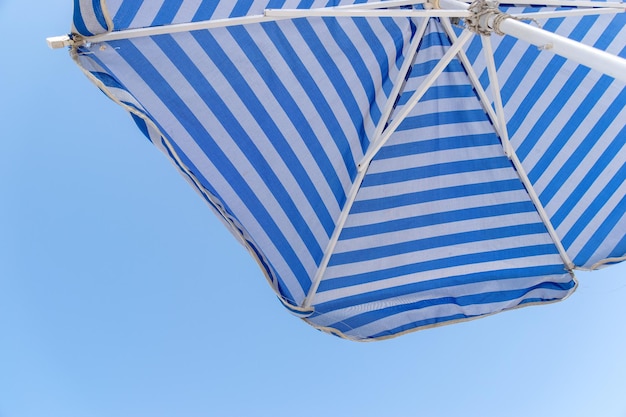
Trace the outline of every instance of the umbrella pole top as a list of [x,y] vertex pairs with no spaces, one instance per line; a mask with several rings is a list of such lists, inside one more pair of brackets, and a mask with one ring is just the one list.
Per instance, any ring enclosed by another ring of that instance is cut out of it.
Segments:
[[[556,54],[593,69],[626,83],[626,59],[542,29],[542,28],[523,23],[519,20],[534,20],[534,16],[512,16],[499,10],[498,3],[491,0],[476,0],[470,4],[455,0],[429,0],[430,7],[451,10],[468,10],[472,16],[465,18],[465,28],[482,36],[487,36],[494,32],[500,35],[509,35]],[[615,13],[625,13],[623,3],[596,2],[603,6],[592,9],[594,13],[610,12]],[[572,5],[580,5],[587,8],[586,2],[571,1]]]
[[514,17],[499,10],[499,2],[492,0],[476,0],[469,5],[468,11],[472,13],[470,17],[465,18],[465,24],[467,29],[480,35],[489,36],[494,32],[499,35],[505,35],[500,29],[500,23],[505,19]]
[[475,0],[470,4],[462,3],[457,1],[449,2],[437,0],[429,0],[428,3],[431,8],[436,9],[446,9],[451,8],[449,4],[454,3],[454,8],[466,9],[471,14],[464,18],[464,27],[474,33],[484,36],[489,36],[494,32],[499,35],[506,34],[500,30],[500,24],[506,19],[511,18],[517,20],[531,20],[540,26],[536,20],[532,18],[521,18],[502,12],[499,7],[500,3],[495,0]]

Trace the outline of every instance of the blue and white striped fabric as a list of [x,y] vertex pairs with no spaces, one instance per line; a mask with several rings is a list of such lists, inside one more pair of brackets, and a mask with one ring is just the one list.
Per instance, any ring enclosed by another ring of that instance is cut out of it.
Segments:
[[[562,300],[576,288],[572,266],[586,268],[622,260],[626,252],[625,220],[626,154],[620,150],[626,141],[626,89],[619,82],[507,37],[492,35],[510,141],[550,221],[544,221],[503,146],[468,74],[473,71],[489,95],[489,79],[478,36],[463,51],[473,69],[454,58],[371,160],[362,178],[359,166],[376,142],[383,127],[393,123],[451,45],[451,34],[438,18],[380,17],[308,17],[276,20],[120,40],[87,42],[73,49],[73,57],[99,87],[132,114],[141,130],[172,162],[258,262],[285,307],[315,327],[352,340],[376,340],[427,327],[466,320],[521,306]],[[361,4],[367,1],[186,0],[176,1],[75,1],[74,31],[83,37],[135,28],[261,15],[268,8],[300,9]],[[546,20],[545,29],[588,42],[617,55],[626,56],[626,15]],[[410,54],[412,41],[420,42],[414,58]],[[560,242],[555,242],[548,229],[553,227]]]

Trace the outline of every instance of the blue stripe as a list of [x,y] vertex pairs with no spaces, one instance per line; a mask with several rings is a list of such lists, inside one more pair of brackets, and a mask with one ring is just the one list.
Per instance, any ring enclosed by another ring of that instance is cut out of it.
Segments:
[[152,142],[148,130],[148,128],[144,119],[131,112],[130,114],[133,120],[137,126],[138,128],[150,142]]
[[193,22],[198,21],[208,20],[211,18],[220,2],[216,0],[214,1],[201,1],[200,5],[192,19]]
[[407,117],[400,125],[396,131],[403,131],[426,127],[436,126],[448,124],[464,123],[480,121],[486,121],[486,113],[481,109],[474,110],[464,110],[433,113],[411,117]]
[[361,200],[354,203],[351,213],[359,213],[376,211],[389,209],[397,207],[447,199],[458,199],[463,197],[490,194],[501,192],[520,190],[521,185],[518,179],[506,180],[449,187],[424,191],[420,191],[401,195],[368,200]]
[[441,25],[437,19],[429,18],[428,26],[427,31],[423,37],[417,50],[423,51],[427,49],[435,46],[444,47],[448,47],[451,45],[450,40],[443,29]]
[[363,187],[376,186],[387,184],[400,183],[408,181],[436,177],[441,176],[490,170],[497,169],[511,168],[511,163],[507,158],[501,157],[457,161],[409,168],[399,170],[368,174],[362,184]]
[[375,160],[386,159],[441,151],[471,147],[488,146],[500,143],[494,133],[486,133],[488,134],[458,136],[452,137],[445,137],[427,140],[414,140],[416,141],[400,144],[389,144],[384,146],[375,157]]
[[[410,78],[414,78],[421,77],[429,75],[440,61],[440,59],[435,59],[424,62],[418,63],[413,66],[410,74]],[[462,65],[457,59],[453,59],[446,67],[443,72],[446,73],[452,72],[453,73],[460,72],[464,72]],[[402,94],[407,94],[410,92],[406,92]]]
[[415,252],[425,251],[432,249],[460,245],[475,242],[486,241],[528,235],[543,234],[547,233],[544,223],[536,223],[534,224],[525,224],[495,228],[470,231],[466,232],[435,236],[387,245],[381,246],[372,246],[368,248],[333,254],[329,262],[329,266],[334,266],[362,262]]
[[115,30],[121,30],[126,29],[130,27],[141,6],[141,2],[123,1],[114,18],[114,26]]
[[238,0],[240,1],[237,1],[231,12],[229,16],[231,18],[243,16],[247,15],[247,14],[249,10],[252,5],[252,0],[244,1]]
[[166,5],[162,6],[157,14],[153,20],[151,25],[154,26],[165,25],[170,24],[174,21],[175,17],[183,3],[183,0],[167,0]]
[[546,244],[497,250],[456,256],[450,258],[436,259],[363,273],[331,279],[326,279],[321,281],[318,292],[322,292],[326,291],[379,281],[391,278],[451,267],[498,261],[510,259],[525,258],[542,255],[554,255],[558,253],[553,244]]
[[[270,0],[266,8],[282,8],[286,2],[286,0]],[[252,3],[256,0],[246,0],[248,1],[251,3]]]
[[311,284],[306,270],[290,244],[254,192],[241,176],[236,168],[204,128],[201,123],[172,88],[152,65],[130,41],[117,41],[116,45],[120,46],[118,51],[125,60],[131,63],[142,79],[154,89],[162,92],[161,97],[165,105],[170,109],[175,109],[180,119],[185,120],[187,130],[207,155],[211,155],[214,162],[227,182],[240,185],[239,195],[251,212],[256,213],[256,217],[264,231],[268,234],[285,259],[292,270],[301,287],[306,291]]
[[513,214],[533,212],[536,210],[533,204],[528,201],[519,202],[490,206],[486,206],[450,211],[399,219],[390,221],[344,228],[340,236],[340,241],[375,235],[385,233],[389,233],[446,223],[450,223],[481,218],[488,218]]
[[[437,100],[442,99],[476,97],[476,94],[473,88],[469,85],[446,85],[442,86],[431,86],[419,101],[422,102]],[[403,105],[407,103],[410,98],[411,94],[402,94],[400,100],[398,101],[398,105]]]
[[92,71],[91,74],[98,80],[103,83],[106,87],[113,88],[118,88],[127,91],[125,87],[116,79],[114,78],[108,73]]

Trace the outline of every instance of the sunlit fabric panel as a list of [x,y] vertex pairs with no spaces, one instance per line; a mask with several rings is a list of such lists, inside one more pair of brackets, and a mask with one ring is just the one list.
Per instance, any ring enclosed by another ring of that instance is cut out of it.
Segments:
[[[369,136],[377,127],[403,58],[403,50],[413,32],[412,23],[405,19],[324,19],[319,18],[281,21],[116,41],[79,49],[77,59],[97,77],[117,88],[109,91],[139,115],[147,117],[156,130],[162,133],[165,152],[227,222],[260,262],[272,284],[286,302],[297,306],[306,295],[333,231],[356,172],[356,164],[369,145]],[[373,36],[380,42],[370,42]]]
[[[624,85],[610,77],[552,54],[547,46],[544,51],[510,37],[491,36],[494,48],[509,134],[517,154],[569,256],[576,266],[588,268],[608,258],[620,258],[626,254],[626,241],[623,234],[626,229],[626,123],[626,89]],[[545,29],[626,58],[626,14],[615,15],[588,16],[583,18],[551,19],[537,22]],[[478,39],[467,49],[483,85],[487,86],[489,81]],[[510,9],[511,14],[520,9]]]
[[[492,128],[459,61],[455,60],[410,114],[371,164],[314,300],[316,314],[308,320],[319,326],[330,328],[352,339],[382,338],[416,328],[467,319],[528,304],[553,301],[567,296],[575,286],[543,224]],[[432,21],[422,42],[404,94],[410,96],[429,74],[429,69],[444,55],[449,41],[436,21]],[[401,97],[400,106],[407,102]]]

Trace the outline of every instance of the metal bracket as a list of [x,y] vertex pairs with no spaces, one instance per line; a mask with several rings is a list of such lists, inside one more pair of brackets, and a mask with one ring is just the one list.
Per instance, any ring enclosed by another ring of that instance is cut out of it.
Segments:
[[475,33],[486,36],[490,36],[492,32],[501,35],[505,35],[499,28],[501,21],[512,16],[503,12],[498,8],[499,4],[497,1],[489,0],[476,0],[471,3],[468,9],[472,14],[470,17],[465,18],[465,22],[467,29]]

